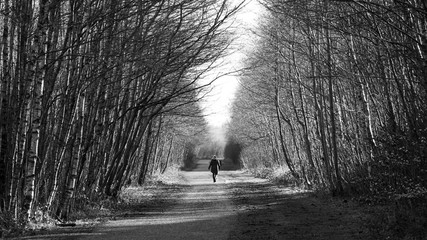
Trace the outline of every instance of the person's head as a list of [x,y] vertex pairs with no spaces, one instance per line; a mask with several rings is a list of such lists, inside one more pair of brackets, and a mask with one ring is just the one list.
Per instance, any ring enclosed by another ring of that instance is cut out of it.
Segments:
[[216,155],[213,155],[213,159],[216,159]]

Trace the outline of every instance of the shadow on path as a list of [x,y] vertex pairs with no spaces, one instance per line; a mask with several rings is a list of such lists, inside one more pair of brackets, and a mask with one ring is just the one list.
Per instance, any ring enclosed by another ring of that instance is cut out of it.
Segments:
[[364,216],[347,203],[336,201],[327,202],[323,200],[315,198],[311,193],[301,191],[298,189],[290,187],[279,188],[269,183],[236,183],[229,186],[233,194],[233,202],[238,208],[238,223],[231,232],[229,239],[280,239],[303,240],[311,239],[314,240],[335,240],[369,239],[367,230],[363,226]]

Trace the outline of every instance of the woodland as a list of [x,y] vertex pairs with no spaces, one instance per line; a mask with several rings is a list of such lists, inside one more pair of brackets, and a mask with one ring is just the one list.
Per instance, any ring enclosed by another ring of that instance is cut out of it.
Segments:
[[[230,32],[231,20],[242,5],[232,8],[226,0],[0,0],[0,225],[6,230],[11,221],[24,224],[46,217],[66,221],[79,206],[107,199],[117,199],[122,189],[130,185],[141,185],[153,174],[160,174],[173,165],[189,167],[197,156],[211,154],[201,133],[206,131],[206,124],[199,103],[209,92],[215,79],[206,81],[206,76],[228,52],[232,39]],[[370,204],[390,204],[392,215],[383,217],[387,224],[399,226],[395,229],[397,236],[410,229],[416,236],[427,229],[427,82],[427,2],[419,0],[258,0],[263,8],[253,47],[248,53],[239,77],[240,87],[233,102],[231,119],[227,126],[227,143],[224,149],[224,157],[232,159],[259,176],[270,176],[280,169],[282,180],[302,187],[326,192],[336,196],[350,196]],[[221,145],[214,145],[215,152],[222,152]]]
[[164,172],[169,166],[191,161],[194,157],[196,135],[203,131],[204,122],[198,102],[208,93],[214,79],[201,81],[229,46],[228,21],[240,6],[230,7],[228,1],[160,0],[154,1],[120,0],[1,0],[0,5],[0,36],[1,41],[0,72],[0,210],[2,230],[8,229],[13,221],[22,224],[48,218],[66,221],[74,210],[83,205],[107,199],[116,199],[121,189],[131,184],[140,185],[151,175]]
[[278,169],[284,169],[284,181],[292,182],[314,189],[322,189],[334,195],[351,196],[372,204],[389,204],[393,206],[390,215],[379,221],[389,222],[399,236],[401,229],[410,229],[416,234],[427,229],[427,31],[427,2],[422,0],[338,1],[300,1],[260,0],[266,10],[255,33],[257,37],[253,49],[249,51],[240,81],[240,89],[234,102],[232,119],[229,126],[229,139],[237,149],[241,149],[241,160],[244,166],[261,176],[274,176]]

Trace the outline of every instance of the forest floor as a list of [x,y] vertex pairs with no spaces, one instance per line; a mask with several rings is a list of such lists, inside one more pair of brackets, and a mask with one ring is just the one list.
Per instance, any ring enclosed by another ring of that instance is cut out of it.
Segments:
[[180,180],[166,184],[158,184],[141,188],[130,189],[126,201],[118,208],[111,212],[108,220],[97,225],[85,224],[78,224],[74,227],[57,228],[41,232],[34,236],[28,236],[20,239],[158,239],[290,239],[294,240],[303,239],[369,239],[368,214],[363,207],[342,199],[319,197],[310,192],[295,187],[275,185],[263,179],[255,178],[248,174],[241,171],[220,171],[217,183],[212,182],[211,174],[207,171],[207,165],[201,164],[199,171],[179,172]]

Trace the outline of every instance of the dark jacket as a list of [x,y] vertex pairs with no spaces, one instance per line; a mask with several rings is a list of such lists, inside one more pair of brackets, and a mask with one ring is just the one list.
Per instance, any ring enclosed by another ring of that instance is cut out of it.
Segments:
[[210,162],[208,169],[210,169],[212,173],[213,173],[217,174],[219,170],[221,165],[219,161],[216,159],[212,159]]

